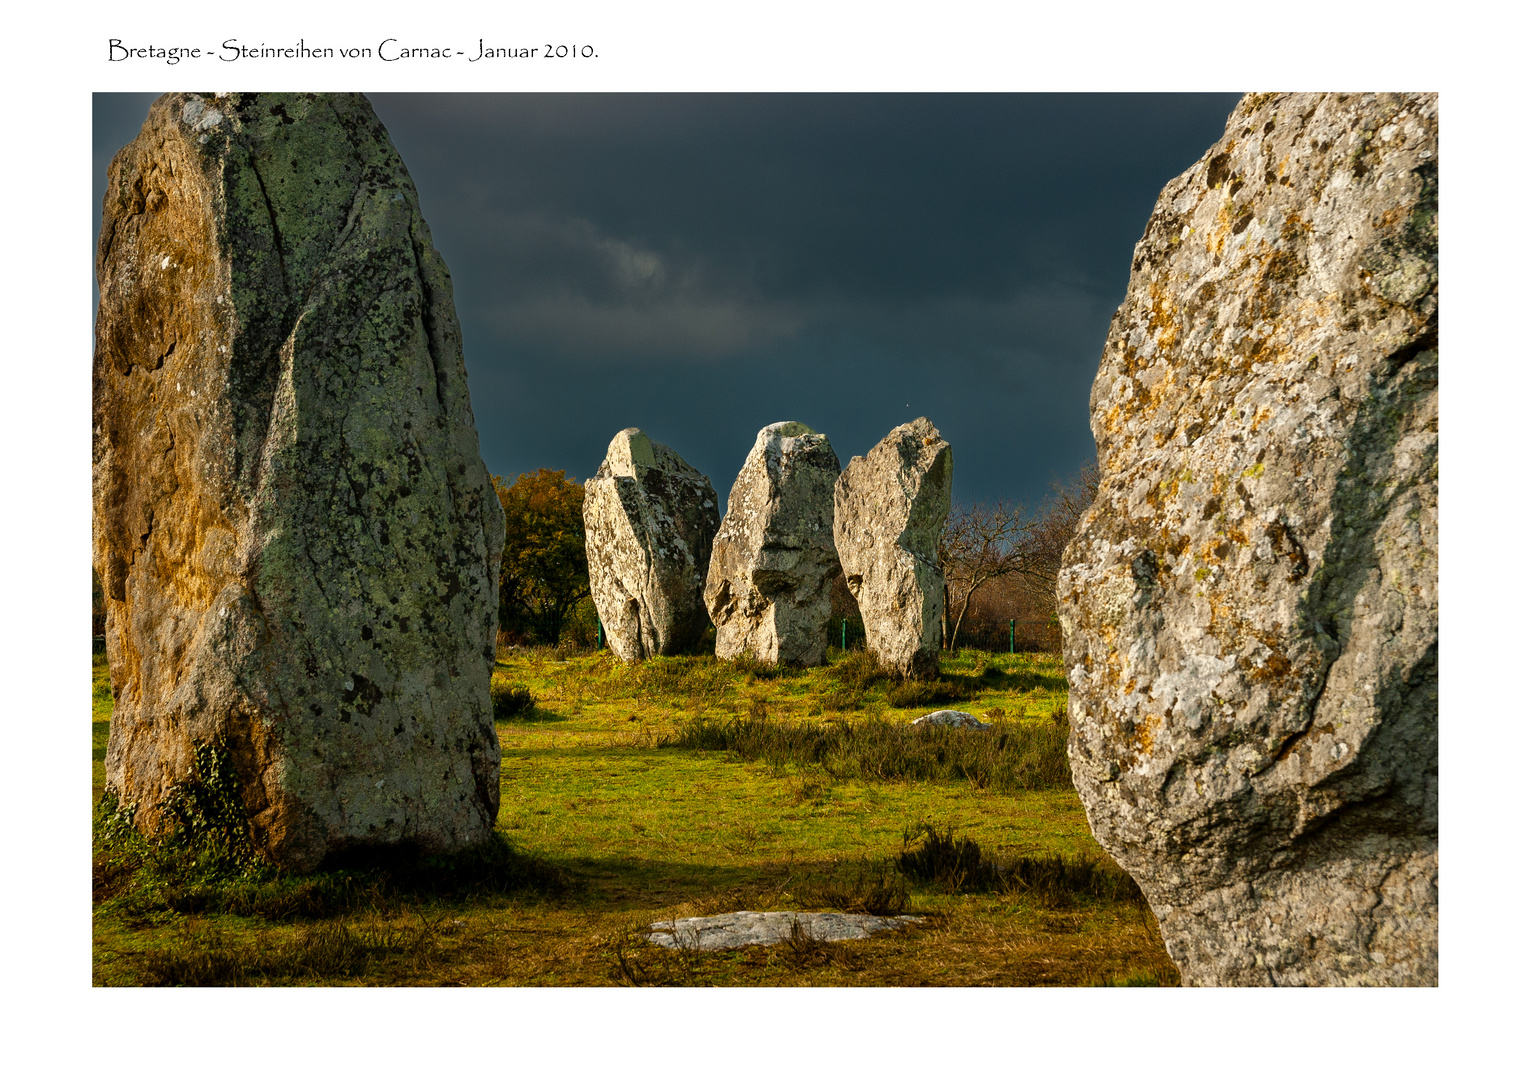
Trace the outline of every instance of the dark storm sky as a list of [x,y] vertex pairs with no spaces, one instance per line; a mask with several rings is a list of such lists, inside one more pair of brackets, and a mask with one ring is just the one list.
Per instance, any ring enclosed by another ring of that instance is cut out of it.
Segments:
[[[508,476],[545,466],[589,478],[616,430],[637,425],[706,472],[724,497],[760,426],[792,418],[827,433],[844,464],[905,420],[928,415],[954,448],[954,498],[1037,500],[1093,456],[1086,402],[1111,314],[1124,296],[1131,254],[1159,190],[1219,137],[1238,94],[1201,95],[546,95],[378,94],[370,97],[411,171],[436,245],[451,269],[482,453],[490,470]],[[95,95],[94,155],[96,228],[107,162],[136,133],[154,95]]]

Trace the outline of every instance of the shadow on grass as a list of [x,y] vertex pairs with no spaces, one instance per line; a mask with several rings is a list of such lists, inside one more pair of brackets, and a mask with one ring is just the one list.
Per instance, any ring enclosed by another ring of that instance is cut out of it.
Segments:
[[496,717],[496,723],[507,723],[515,725],[530,724],[545,724],[567,722],[572,718],[558,712],[539,706],[535,706],[529,710],[505,717]]
[[157,912],[254,916],[274,921],[322,919],[361,910],[386,911],[420,900],[470,901],[528,892],[555,897],[567,893],[577,885],[566,871],[523,852],[498,832],[480,846],[449,855],[426,855],[408,846],[351,849],[332,856],[315,874],[289,875],[260,860],[249,846],[243,821],[208,824],[207,817],[183,814],[180,825],[157,837],[144,836],[118,811],[110,792],[97,809],[93,860],[93,904],[137,918]]
[[931,882],[950,892],[1002,892],[1028,895],[1039,907],[1054,909],[1071,908],[1086,900],[1106,902],[1126,901],[1146,909],[1147,902],[1134,879],[1108,858],[1074,855],[1025,856],[1005,864],[985,852],[975,840],[954,838],[952,830],[941,831],[926,823],[905,832],[903,849],[897,861],[898,869],[913,879]]
[[365,978],[382,962],[428,955],[435,942],[434,925],[422,919],[418,926],[403,930],[374,919],[355,928],[333,923],[309,927],[293,937],[276,941],[267,933],[257,933],[252,940],[239,940],[220,928],[191,921],[182,925],[167,945],[145,951],[138,961],[143,986],[250,986],[312,983]]

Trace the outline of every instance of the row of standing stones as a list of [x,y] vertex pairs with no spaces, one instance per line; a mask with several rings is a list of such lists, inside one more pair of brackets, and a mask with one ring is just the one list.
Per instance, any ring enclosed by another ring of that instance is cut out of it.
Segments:
[[772,423],[761,430],[731,490],[726,515],[720,520],[712,484],[671,449],[632,427],[616,434],[596,476],[587,482],[584,512],[591,595],[613,651],[624,662],[678,653],[697,646],[709,623],[717,627],[715,651],[720,658],[751,657],[766,663],[811,666],[825,662],[831,581],[842,569],[866,624],[867,647],[886,666],[907,675],[932,675],[937,667],[943,577],[937,561],[938,539],[950,505],[952,450],[924,417],[896,428],[864,457],[855,457],[844,471],[827,437],[797,422]]
[[[1242,99],[1219,142],[1164,189],[1134,255],[1127,295],[1112,324],[1090,403],[1103,482],[1066,555],[1058,590],[1070,695],[1070,763],[1094,836],[1141,884],[1187,984],[1427,984],[1437,981],[1437,102],[1431,94],[1254,94]],[[94,563],[107,591],[107,648],[115,701],[107,761],[107,789],[145,830],[161,828],[166,795],[193,771],[193,747],[214,741],[228,749],[256,844],[277,865],[306,872],[343,849],[379,843],[448,852],[488,838],[499,807],[499,750],[488,696],[503,519],[478,450],[450,285],[401,159],[361,95],[165,95],[111,166],[96,270],[101,289],[93,378]],[[841,474],[822,436],[787,426],[761,434],[736,493],[739,518],[674,529],[699,567],[723,648],[792,650],[769,610],[790,580],[813,580],[839,551],[867,615],[877,581],[909,580],[908,547],[847,511],[848,543],[812,545],[773,515],[772,500],[795,483],[836,487],[835,513],[800,525],[839,530],[840,484],[848,506],[887,489],[877,449]],[[613,528],[644,519],[637,486],[691,483],[663,447],[632,437],[610,452],[589,496],[639,508],[598,519]],[[623,629],[649,655],[696,631],[701,612]],[[660,578],[675,565],[668,555],[643,570]]]

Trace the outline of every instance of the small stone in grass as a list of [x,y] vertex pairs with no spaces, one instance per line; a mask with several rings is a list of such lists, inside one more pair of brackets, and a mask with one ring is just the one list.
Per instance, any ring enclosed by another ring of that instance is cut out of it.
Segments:
[[911,725],[929,724],[950,727],[958,727],[970,729],[986,729],[991,726],[969,713],[955,710],[939,710],[911,720]]

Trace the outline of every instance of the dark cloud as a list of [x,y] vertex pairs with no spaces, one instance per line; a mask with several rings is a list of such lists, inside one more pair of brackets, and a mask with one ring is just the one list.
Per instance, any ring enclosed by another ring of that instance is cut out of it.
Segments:
[[[725,491],[760,425],[795,418],[828,432],[843,461],[865,450],[897,423],[928,414],[953,444],[959,496],[1034,499],[1092,455],[1086,400],[1110,316],[1125,291],[1130,255],[1160,188],[1216,140],[1238,95],[386,95],[372,99],[416,180],[434,240],[451,267],[483,451],[492,470],[509,474],[546,466],[590,476],[615,430],[636,424],[684,454]],[[152,96],[97,96],[97,184],[111,153],[134,134]]]

